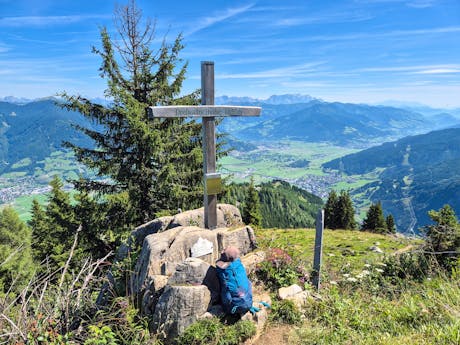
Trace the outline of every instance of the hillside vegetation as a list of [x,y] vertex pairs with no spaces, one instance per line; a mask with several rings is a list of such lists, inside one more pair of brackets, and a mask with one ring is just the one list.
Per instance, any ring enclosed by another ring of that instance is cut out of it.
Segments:
[[[286,182],[277,180],[260,184],[257,188],[260,201],[260,210],[262,218],[262,227],[274,227],[281,228],[286,227],[290,228],[313,227],[317,212],[322,207],[323,203],[320,198],[297,187],[293,186]],[[246,191],[249,184],[231,184],[226,187],[226,191],[222,201],[241,206],[240,209],[244,207],[247,198]]]

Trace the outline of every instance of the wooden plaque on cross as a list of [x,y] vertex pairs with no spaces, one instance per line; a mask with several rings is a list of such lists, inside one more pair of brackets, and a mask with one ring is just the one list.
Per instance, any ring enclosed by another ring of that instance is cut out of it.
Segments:
[[150,117],[166,118],[183,117],[202,118],[203,152],[204,160],[203,164],[204,178],[204,223],[206,228],[214,230],[217,226],[217,194],[220,190],[220,174],[216,173],[216,151],[215,128],[215,117],[252,116],[260,116],[261,111],[261,107],[239,106],[214,106],[214,62],[209,61],[205,61],[201,63],[201,95],[202,101],[200,106],[151,106],[148,110]]

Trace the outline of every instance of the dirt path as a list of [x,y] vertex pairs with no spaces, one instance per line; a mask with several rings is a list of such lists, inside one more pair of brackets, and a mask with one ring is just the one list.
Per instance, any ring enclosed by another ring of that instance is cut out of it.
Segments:
[[272,327],[268,327],[263,333],[255,342],[251,343],[251,345],[289,345],[288,340],[288,335],[291,331],[291,327],[287,325],[279,325]]
[[414,245],[410,244],[405,247],[398,250],[394,252],[394,255],[400,254],[405,252],[409,251],[414,248]]

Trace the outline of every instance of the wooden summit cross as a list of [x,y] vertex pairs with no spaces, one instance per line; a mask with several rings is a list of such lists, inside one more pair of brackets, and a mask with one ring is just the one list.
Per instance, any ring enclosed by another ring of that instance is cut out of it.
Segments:
[[216,173],[216,151],[215,128],[215,117],[248,116],[259,116],[261,112],[261,107],[237,106],[214,106],[214,62],[204,60],[201,64],[201,95],[202,101],[200,106],[153,106],[149,107],[149,113],[150,117],[166,118],[185,117],[202,118],[203,152],[204,160],[203,164],[204,178],[204,224],[207,229],[215,229],[217,226],[217,195],[221,190],[221,179],[220,174]]

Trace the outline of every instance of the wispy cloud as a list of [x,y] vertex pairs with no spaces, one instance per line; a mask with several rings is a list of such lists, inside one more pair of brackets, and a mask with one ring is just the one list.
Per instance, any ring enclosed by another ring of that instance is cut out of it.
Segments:
[[230,18],[246,12],[254,6],[254,4],[251,4],[240,7],[226,9],[225,11],[214,14],[214,15],[198,19],[198,21],[192,24],[192,28],[184,33],[184,36],[188,36],[192,35],[197,32],[207,28],[217,23],[222,22]]
[[362,4],[379,4],[396,3],[400,3],[405,5],[409,7],[418,8],[425,8],[434,6],[440,1],[438,0],[355,0],[355,2]]
[[456,73],[460,73],[460,64],[441,64],[439,65],[422,65],[400,66],[384,66],[363,68],[355,70],[355,71],[360,73],[364,72],[397,72],[415,74],[437,74]]
[[7,46],[0,42],[0,53],[4,53],[10,51],[10,48]]
[[460,73],[460,68],[437,68],[433,69],[430,69],[418,71],[414,72],[414,74],[445,74]]
[[269,78],[280,78],[295,77],[299,77],[306,74],[318,71],[317,66],[324,64],[326,62],[323,61],[319,62],[315,62],[303,64],[284,67],[278,68],[255,72],[240,73],[228,74],[223,73],[223,74],[216,75],[216,79],[246,79]]
[[110,15],[70,15],[68,16],[16,16],[4,17],[0,18],[0,26],[7,27],[37,27],[44,26],[61,25],[70,24],[74,23],[93,19],[97,19],[110,18]]
[[329,12],[322,14],[318,14],[310,16],[304,17],[283,18],[275,21],[273,25],[280,26],[293,26],[313,24],[343,23],[348,22],[357,22],[369,20],[375,17],[368,12],[362,11],[345,11],[343,12]]
[[406,30],[396,30],[384,32],[366,33],[354,33],[342,35],[321,35],[306,37],[305,40],[310,41],[324,41],[347,40],[354,40],[368,38],[400,37],[406,36],[421,35],[438,34],[455,33],[460,32],[460,26],[451,26],[447,27],[441,27],[424,29]]

